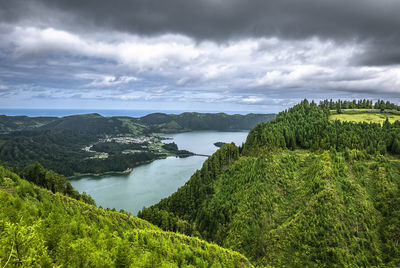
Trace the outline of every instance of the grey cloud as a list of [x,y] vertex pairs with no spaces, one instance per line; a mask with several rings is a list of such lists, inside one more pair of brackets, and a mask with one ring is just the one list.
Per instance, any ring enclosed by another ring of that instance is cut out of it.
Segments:
[[[77,91],[73,98],[95,98],[94,90],[104,92],[113,89],[122,93],[114,98],[130,100],[143,99],[149,96],[154,99],[178,99],[183,95],[185,100],[213,102],[229,102],[247,105],[272,105],[271,99],[304,98],[324,98],[328,96],[348,96],[352,94],[380,94],[392,97],[399,94],[398,69],[391,67],[400,63],[400,1],[396,0],[247,0],[130,0],[109,1],[105,0],[21,0],[0,1],[0,77],[5,84],[38,86],[48,88]],[[73,47],[61,37],[48,40],[40,39],[40,31],[63,31],[76,42]],[[150,55],[141,59],[138,46],[122,47],[134,39],[147,45],[142,55]],[[182,45],[157,48],[163,52],[157,53],[151,45],[164,43]],[[20,38],[28,31],[37,31],[38,39]],[[380,66],[365,71],[363,66]],[[160,36],[168,33],[184,35],[180,36]],[[265,76],[270,72],[276,74],[276,78]],[[48,94],[36,95],[36,97],[49,98]],[[225,94],[210,94],[225,91],[229,92]],[[234,99],[225,99],[227,95],[232,95]],[[124,53],[113,53],[124,49]],[[175,49],[176,53],[166,53]],[[259,84],[253,85],[259,79]]]
[[180,33],[201,40],[223,41],[245,38],[271,36],[288,39],[303,39],[311,37],[325,38],[340,41],[358,40],[369,42],[372,46],[354,62],[361,64],[376,65],[396,64],[400,63],[400,53],[396,49],[400,42],[400,17],[398,13],[400,9],[400,0],[354,0],[350,1],[346,0],[250,0],[246,1],[234,0],[171,0],[167,1],[153,0],[121,0],[117,1],[99,0],[15,0],[0,2],[0,17],[3,22],[14,23],[24,22],[44,27],[48,26],[89,33],[93,31],[115,31],[126,32],[143,35],[155,35],[167,33]]
[[400,41],[397,36],[393,37],[384,38],[371,42],[366,48],[364,53],[360,57],[354,58],[354,63],[361,65],[373,66],[377,66],[394,65],[400,64]]
[[381,1],[371,0],[331,0],[327,1],[305,0],[250,0],[246,1],[232,0],[171,0],[167,1],[153,0],[122,0],[118,1],[98,0],[13,0],[0,3],[0,16],[3,21],[15,22],[19,20],[37,21],[42,24],[57,23],[66,27],[72,26],[85,30],[88,25],[102,29],[108,29],[131,32],[147,35],[169,32],[180,33],[200,39],[226,40],[226,38],[270,36],[281,36],[291,38],[303,38],[313,36],[332,38],[360,38],[385,39],[389,37],[399,39],[397,32],[400,27],[400,2],[396,0],[385,0]]

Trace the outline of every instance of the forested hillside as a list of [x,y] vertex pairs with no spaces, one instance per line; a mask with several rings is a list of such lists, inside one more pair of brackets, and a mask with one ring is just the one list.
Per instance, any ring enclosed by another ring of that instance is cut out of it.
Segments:
[[225,131],[250,129],[259,123],[269,121],[275,118],[275,114],[253,114],[241,115],[237,114],[233,115],[229,115],[224,113],[204,113],[186,112],[178,115],[170,114],[156,113],[145,116],[138,119],[137,122],[149,126],[153,132],[172,133],[183,131],[202,130],[214,130]]
[[68,130],[76,133],[80,133],[96,135],[103,134],[118,134],[125,133],[138,134],[158,132],[163,133],[175,133],[184,131],[205,130],[216,130],[225,131],[250,129],[261,122],[269,121],[275,118],[275,114],[255,114],[239,115],[241,114],[230,115],[223,113],[187,113],[175,114],[154,113],[139,118],[124,116],[104,117],[96,113],[67,116],[59,118],[55,117],[39,117],[17,116],[10,116],[0,115],[0,133],[4,133],[16,131],[37,130]]
[[46,118],[14,117],[0,116],[0,156],[0,160],[21,169],[30,164],[37,161],[45,167],[67,176],[72,176],[82,174],[98,174],[110,172],[123,172],[143,163],[171,155],[178,155],[183,154],[178,149],[168,150],[162,146],[160,133],[175,133],[196,130],[229,130],[250,129],[259,122],[272,120],[275,115],[269,114],[230,115],[222,113],[216,114],[184,113],[179,115],[151,114],[140,118],[126,117],[104,117],[98,114],[87,114],[55,118]]
[[28,130],[40,127],[53,121],[57,119],[56,117],[39,117],[17,116],[10,116],[0,115],[0,133],[15,131]]
[[[222,267],[252,267],[246,258],[237,253],[203,241],[198,239],[179,234],[163,231],[147,222],[124,213],[102,209],[59,193],[35,186],[4,167],[0,165],[0,267],[53,267],[57,266],[66,267]],[[46,173],[52,172],[43,170],[38,166],[31,166],[24,172],[25,176],[30,176],[46,174],[45,178],[35,180],[39,182],[46,182],[52,177]]]
[[[329,120],[330,109],[306,100],[287,111],[280,113],[274,121],[260,124],[251,131],[242,149],[231,144],[225,145],[203,164],[202,169],[195,173],[188,182],[175,193],[154,206],[143,210],[138,215],[166,229],[188,232],[242,253],[257,265],[284,267],[376,266],[383,267],[398,267],[400,263],[400,160],[399,156],[400,122],[379,124],[341,122]],[[175,222],[185,221],[191,228],[179,229]]]

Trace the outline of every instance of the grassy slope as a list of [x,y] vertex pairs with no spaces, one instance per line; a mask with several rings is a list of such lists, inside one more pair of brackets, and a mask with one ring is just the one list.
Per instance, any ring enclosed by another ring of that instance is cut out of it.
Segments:
[[53,194],[46,190],[33,185],[26,181],[21,179],[15,174],[0,166],[0,265],[4,265],[10,257],[9,265],[21,265],[25,267],[42,265],[43,267],[58,265],[69,267],[87,266],[98,267],[126,266],[143,267],[175,267],[179,266],[214,267],[226,266],[239,267],[246,267],[251,266],[245,257],[237,253],[197,239],[174,233],[162,231],[148,222],[126,214],[102,209],[59,194]]
[[337,120],[349,122],[357,122],[378,123],[383,124],[387,117],[388,118],[389,122],[393,123],[397,120],[399,120],[400,122],[400,115],[398,114],[383,113],[373,112],[375,113],[368,112],[364,113],[360,112],[362,113],[350,114],[346,113],[338,114],[333,114],[329,116],[330,120]]

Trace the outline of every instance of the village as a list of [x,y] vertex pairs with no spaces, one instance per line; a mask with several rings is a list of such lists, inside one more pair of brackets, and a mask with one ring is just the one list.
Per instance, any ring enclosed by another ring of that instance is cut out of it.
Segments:
[[100,152],[93,149],[96,144],[105,143],[131,144],[135,144],[140,145],[140,148],[124,150],[120,153],[125,154],[139,153],[146,151],[161,153],[165,150],[162,149],[162,142],[163,138],[158,136],[143,136],[137,137],[125,136],[109,137],[101,139],[97,142],[84,147],[82,150],[89,153],[95,154],[88,159],[106,159],[110,155],[106,152]]

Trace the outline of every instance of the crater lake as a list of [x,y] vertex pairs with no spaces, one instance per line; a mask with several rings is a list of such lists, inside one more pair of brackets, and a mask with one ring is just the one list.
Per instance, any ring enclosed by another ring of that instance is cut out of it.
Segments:
[[[135,215],[145,206],[148,207],[158,202],[163,198],[167,197],[173,193],[187,182],[192,174],[198,169],[200,169],[207,157],[203,156],[191,156],[185,158],[169,157],[136,167],[128,174],[110,174],[99,176],[87,176],[71,179],[70,181],[74,188],[81,192],[85,192],[93,197],[97,205],[106,208],[114,208],[118,210],[123,209]],[[179,149],[187,150],[197,154],[210,155],[214,153],[219,148],[214,145],[215,142],[223,142],[228,143],[233,142],[237,145],[241,145],[246,139],[248,131],[229,132],[207,131],[195,131],[183,133],[162,135],[168,139],[164,143],[173,142],[177,144]]]

